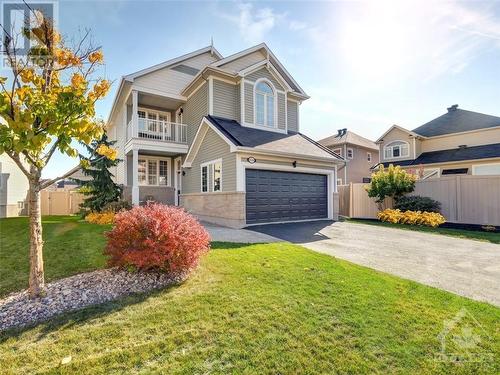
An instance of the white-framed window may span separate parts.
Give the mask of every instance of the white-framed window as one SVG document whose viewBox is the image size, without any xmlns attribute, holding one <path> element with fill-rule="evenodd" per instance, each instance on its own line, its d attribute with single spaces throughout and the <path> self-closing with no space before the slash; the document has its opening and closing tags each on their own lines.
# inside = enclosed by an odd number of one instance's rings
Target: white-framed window
<svg viewBox="0 0 500 375">
<path fill-rule="evenodd" d="M 154 157 L 139 155 L 138 164 L 138 179 L 139 185 L 148 186 L 170 186 L 169 170 L 170 170 L 170 158 L 164 158 Z"/>
<path fill-rule="evenodd" d="M 333 152 L 340 156 L 342 156 L 342 149 L 340 148 L 336 148 L 332 150 L 334 151 Z"/>
<path fill-rule="evenodd" d="M 367 161 L 370 162 L 372 161 L 372 154 L 369 152 L 367 152 Z"/>
<path fill-rule="evenodd" d="M 384 159 L 394 159 L 398 158 L 407 157 L 409 156 L 409 143 L 404 141 L 394 141 L 384 146 Z"/>
<path fill-rule="evenodd" d="M 354 150 L 351 148 L 347 148 L 347 158 L 349 159 L 353 159 L 354 155 Z"/>
<path fill-rule="evenodd" d="M 272 83 L 266 80 L 260 80 L 256 82 L 254 90 L 254 95 L 255 101 L 254 105 L 255 117 L 255 124 L 259 126 L 272 127 L 276 127 L 276 123 L 275 116 L 276 112 L 275 108 L 276 106 L 276 100 L 275 91 L 273 87 Z"/>
<path fill-rule="evenodd" d="M 171 119 L 169 112 L 164 112 L 152 110 L 144 108 L 139 108 L 137 113 L 138 115 L 138 132 L 155 133 L 159 133 L 163 132 L 163 127 L 165 127 L 165 132 L 171 128 L 165 123 L 169 123 Z"/>
<path fill-rule="evenodd" d="M 500 175 L 500 163 L 495 163 L 497 164 L 488 164 L 476 165 L 472 166 L 472 174 L 475 175 Z"/>
<path fill-rule="evenodd" d="M 207 162 L 200 165 L 201 171 L 200 180 L 201 192 L 215 192 L 222 191 L 222 160 L 218 159 L 213 161 Z"/>
</svg>

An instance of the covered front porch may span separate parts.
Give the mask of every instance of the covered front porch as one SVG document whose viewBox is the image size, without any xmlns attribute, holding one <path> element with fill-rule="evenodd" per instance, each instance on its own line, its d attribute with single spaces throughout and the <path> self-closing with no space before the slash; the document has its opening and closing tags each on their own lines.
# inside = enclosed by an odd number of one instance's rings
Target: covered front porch
<svg viewBox="0 0 500 375">
<path fill-rule="evenodd" d="M 168 151 L 149 150 L 142 148 L 134 148 L 127 153 L 124 161 L 125 165 L 125 178 L 126 184 L 124 188 L 124 198 L 135 205 L 145 204 L 148 200 L 170 205 L 179 205 L 179 197 L 182 187 L 182 161 L 183 155 L 176 152 Z"/>
</svg>

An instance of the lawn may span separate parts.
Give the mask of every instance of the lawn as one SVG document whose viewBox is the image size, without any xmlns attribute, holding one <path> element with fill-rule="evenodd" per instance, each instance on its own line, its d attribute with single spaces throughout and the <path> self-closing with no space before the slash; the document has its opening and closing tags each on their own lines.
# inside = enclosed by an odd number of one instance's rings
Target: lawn
<svg viewBox="0 0 500 375">
<path fill-rule="evenodd" d="M 96 373 L 241 373 L 245 374 L 334 373 L 496 373 L 500 370 L 500 309 L 419 284 L 381 273 L 286 243 L 247 245 L 214 243 L 212 251 L 204 257 L 199 268 L 182 285 L 147 295 L 139 295 L 66 315 L 31 329 L 0 334 L 0 355 L 3 373 Z M 445 320 L 453 319 L 464 307 L 468 313 L 452 334 L 463 333 L 463 338 L 481 338 L 471 352 L 479 362 L 460 364 L 436 361 L 442 347 L 438 338 Z M 82 223 L 77 224 L 83 228 L 91 228 L 96 238 L 87 247 L 97 258 L 101 251 L 97 230 Z M 447 339 L 448 349 L 454 351 L 454 336 Z M 68 355 L 73 359 L 67 364 L 59 364 Z M 51 253 L 52 242 L 47 242 L 47 255 Z M 478 336 L 469 336 L 468 325 Z"/>
<path fill-rule="evenodd" d="M 448 236 L 460 238 L 469 239 L 498 244 L 500 244 L 500 232 L 493 232 L 479 231 L 445 228 L 440 227 L 436 228 L 421 226 L 388 223 L 375 220 L 370 220 L 348 219 L 350 221 L 363 224 L 380 226 L 389 227 L 406 230 L 417 231 Z"/>
<path fill-rule="evenodd" d="M 86 223 L 75 216 L 47 216 L 42 219 L 44 242 L 44 256 L 46 275 L 46 280 L 49 281 L 71 275 L 104 267 L 105 261 L 102 251 L 105 241 L 102 233 L 107 227 Z M 29 253 L 29 242 L 28 219 L 25 217 L 0 219 L 0 296 L 16 290 L 27 288 L 29 267 L 28 261 Z"/>
</svg>

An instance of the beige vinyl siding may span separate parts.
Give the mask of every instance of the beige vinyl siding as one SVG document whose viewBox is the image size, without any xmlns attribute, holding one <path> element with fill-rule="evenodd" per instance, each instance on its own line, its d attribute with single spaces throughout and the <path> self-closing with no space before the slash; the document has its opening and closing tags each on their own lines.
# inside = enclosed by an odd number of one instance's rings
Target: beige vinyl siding
<svg viewBox="0 0 500 375">
<path fill-rule="evenodd" d="M 246 76 L 245 79 L 252 81 L 255 81 L 261 78 L 265 78 L 272 82 L 276 89 L 284 92 L 284 88 L 280 83 L 270 72 L 266 67 L 264 67 Z"/>
<path fill-rule="evenodd" d="M 186 174 L 183 178 L 183 193 L 187 194 L 192 193 L 201 193 L 201 171 L 200 164 L 201 164 L 222 158 L 222 192 L 236 191 L 236 158 L 235 154 L 230 153 L 230 146 L 211 129 L 209 129 L 204 138 L 201 146 L 197 154 L 192 163 L 192 167 L 185 170 Z"/>
<path fill-rule="evenodd" d="M 218 60 L 217 56 L 214 55 L 209 52 L 206 52 L 206 53 L 193 57 L 180 63 L 180 64 L 192 67 L 200 70 L 206 66 Z"/>
<path fill-rule="evenodd" d="M 239 111 L 236 111 L 240 105 L 239 98 L 239 86 L 228 83 L 214 79 L 213 84 L 213 107 L 214 115 L 234 120 L 239 121 Z"/>
<path fill-rule="evenodd" d="M 383 140 L 380 146 L 380 158 L 382 162 L 389 161 L 410 160 L 414 159 L 414 150 L 413 137 L 408 133 L 397 128 L 393 128 L 389 133 L 385 135 Z M 402 157 L 391 159 L 385 159 L 384 146 L 391 143 L 395 141 L 401 141 L 409 143 L 409 157 Z"/>
<path fill-rule="evenodd" d="M 201 87 L 188 99 L 183 108 L 184 109 L 183 116 L 183 122 L 188 125 L 187 132 L 188 144 L 191 145 L 193 141 L 195 135 L 202 118 L 208 114 L 208 84 L 204 83 L 202 87 Z"/>
<path fill-rule="evenodd" d="M 253 104 L 254 99 L 253 84 L 251 83 L 245 82 L 244 85 L 244 96 L 245 104 L 244 102 L 245 116 L 245 122 L 248 123 L 253 123 L 254 121 L 254 102 Z"/>
<path fill-rule="evenodd" d="M 451 135 L 443 137 L 435 137 L 423 140 L 421 146 L 421 152 L 427 152 L 439 150 L 453 149 L 458 147 L 459 145 L 476 146 L 490 144 L 500 143 L 500 127 L 495 129 L 483 129 L 479 131 L 462 134 Z"/>
<path fill-rule="evenodd" d="M 259 62 L 265 59 L 265 56 L 260 51 L 256 51 L 252 53 L 244 56 L 240 58 L 227 63 L 220 66 L 222 68 L 234 72 L 238 72 Z"/>
<path fill-rule="evenodd" d="M 298 103 L 296 102 L 291 101 L 287 101 L 287 126 L 289 131 L 294 131 L 298 132 L 299 131 L 298 122 Z"/>
<path fill-rule="evenodd" d="M 278 93 L 277 97 L 277 101 L 278 121 L 278 128 L 281 129 L 285 130 L 286 128 L 286 117 L 285 98 L 285 94 Z"/>
<path fill-rule="evenodd" d="M 161 91 L 168 94 L 180 95 L 181 92 L 192 80 L 194 76 L 166 68 L 135 78 L 134 85 L 140 89 L 142 87 Z"/>
</svg>

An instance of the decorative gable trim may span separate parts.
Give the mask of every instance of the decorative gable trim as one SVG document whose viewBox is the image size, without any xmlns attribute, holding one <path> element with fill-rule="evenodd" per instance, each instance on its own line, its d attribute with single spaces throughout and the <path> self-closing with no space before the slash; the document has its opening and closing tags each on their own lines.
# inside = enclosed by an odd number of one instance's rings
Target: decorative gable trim
<svg viewBox="0 0 500 375">
<path fill-rule="evenodd" d="M 384 137 L 392 131 L 393 129 L 397 129 L 406 133 L 414 137 L 423 138 L 427 138 L 408 130 L 402 127 L 397 125 L 393 125 L 380 137 L 374 142 L 376 143 L 380 143 L 382 142 Z"/>
<path fill-rule="evenodd" d="M 234 152 L 237 150 L 236 145 L 232 142 L 216 127 L 205 117 L 201 121 L 193 141 L 193 143 L 189 150 L 183 165 L 183 168 L 192 168 L 192 163 L 200 149 L 204 139 L 209 129 L 211 129 L 230 146 L 230 152 Z"/>
</svg>

